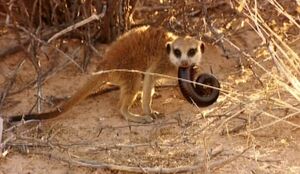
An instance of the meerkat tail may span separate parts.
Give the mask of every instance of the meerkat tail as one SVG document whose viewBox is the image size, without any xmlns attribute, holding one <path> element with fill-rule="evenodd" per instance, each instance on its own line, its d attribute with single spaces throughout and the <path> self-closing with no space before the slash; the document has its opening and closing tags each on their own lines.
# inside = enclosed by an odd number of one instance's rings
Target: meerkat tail
<svg viewBox="0 0 300 174">
<path fill-rule="evenodd" d="M 11 122 L 14 122 L 24 120 L 42 120 L 54 118 L 66 112 L 85 98 L 94 90 L 103 84 L 105 80 L 105 74 L 102 74 L 98 75 L 92 75 L 91 77 L 84 86 L 79 89 L 73 96 L 60 106 L 56 109 L 53 111 L 38 114 L 36 113 L 25 115 L 19 115 L 10 117 L 7 119 Z"/>
</svg>

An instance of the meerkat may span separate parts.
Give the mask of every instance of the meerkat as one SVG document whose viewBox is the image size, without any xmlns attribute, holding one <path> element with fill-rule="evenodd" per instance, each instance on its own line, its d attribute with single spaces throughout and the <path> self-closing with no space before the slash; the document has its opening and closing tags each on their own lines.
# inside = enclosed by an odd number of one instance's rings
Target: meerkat
<svg viewBox="0 0 300 174">
<path fill-rule="evenodd" d="M 147 74 L 147 72 L 153 73 L 168 74 L 171 72 L 176 72 L 178 67 L 187 67 L 193 65 L 197 65 L 200 63 L 204 49 L 204 44 L 200 41 L 189 36 L 181 37 L 169 32 L 162 28 L 156 28 L 148 26 L 144 26 L 129 31 L 121 36 L 111 44 L 104 54 L 103 60 L 98 67 L 98 69 L 103 70 L 122 69 L 135 70 L 146 72 L 143 76 L 143 74 L 128 72 L 113 72 L 105 74 L 94 74 L 89 77 L 86 84 L 82 87 L 68 100 L 56 109 L 54 111 L 38 114 L 32 114 L 20 116 L 14 116 L 9 118 L 10 121 L 15 121 L 35 119 L 42 120 L 56 117 L 66 112 L 106 82 L 109 82 L 118 85 L 120 88 L 120 94 L 119 103 L 121 115 L 128 121 L 140 123 L 148 123 L 161 114 L 151 109 L 152 97 L 154 90 L 154 85 L 157 77 Z M 142 104 L 143 114 L 138 115 L 129 111 L 141 87 L 141 80 L 143 80 L 142 91 Z"/>
</svg>

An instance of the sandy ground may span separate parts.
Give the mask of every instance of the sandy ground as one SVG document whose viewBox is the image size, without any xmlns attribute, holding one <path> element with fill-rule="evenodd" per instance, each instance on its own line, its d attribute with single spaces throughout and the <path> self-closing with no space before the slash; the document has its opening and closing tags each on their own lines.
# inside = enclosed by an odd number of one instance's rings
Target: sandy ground
<svg viewBox="0 0 300 174">
<path fill-rule="evenodd" d="M 58 118 L 37 123 L 29 123 L 5 134 L 4 140 L 13 134 L 19 135 L 8 144 L 5 156 L 0 158 L 0 174 L 48 173 L 52 174 L 123 173 L 125 172 L 79 166 L 69 161 L 79 161 L 115 164 L 124 166 L 145 167 L 162 167 L 169 168 L 195 164 L 199 158 L 205 158 L 204 154 L 216 147 L 222 145 L 223 151 L 214 160 L 226 159 L 240 153 L 246 148 L 251 147 L 243 156 L 220 168 L 212 173 L 296 173 L 300 173 L 300 130 L 281 122 L 272 126 L 252 132 L 247 132 L 247 130 L 269 123 L 270 119 L 246 110 L 226 94 L 222 93 L 217 102 L 208 108 L 198 108 L 186 102 L 179 92 L 178 87 L 157 88 L 158 95 L 153 102 L 153 108 L 166 114 L 165 118 L 158 119 L 152 124 L 140 125 L 127 122 L 118 114 L 117 103 L 119 91 L 115 91 L 98 96 L 88 98 L 69 112 Z M 207 44 L 201 72 L 210 72 L 210 68 L 222 84 L 222 88 L 247 95 L 253 95 L 261 86 L 248 68 L 242 74 L 237 66 L 237 60 L 223 58 L 221 49 Z M 42 87 L 43 95 L 48 101 L 50 97 L 58 98 L 70 95 L 85 82 L 85 75 L 79 72 L 75 66 L 71 64 L 49 78 Z M 1 116 L 9 116 L 17 114 L 27 113 L 34 104 L 36 99 L 36 87 L 30 88 L 6 98 L 1 112 Z M 11 76 L 18 62 L 24 57 L 24 53 L 17 53 L 0 61 L 1 74 L 0 79 L 1 89 L 3 89 L 5 80 Z M 11 90 L 15 91 L 34 79 L 34 71 L 27 58 L 16 79 L 16 83 Z M 246 46 L 251 46 L 260 40 L 254 37 L 245 41 Z M 288 119 L 295 124 L 300 124 L 299 116 Z M 54 107 L 44 102 L 42 109 L 46 111 Z M 92 71 L 99 59 L 93 58 L 93 62 L 89 70 Z M 140 101 L 134 107 L 134 112 L 140 112 Z M 43 67 L 49 66 L 50 62 L 42 58 Z M 266 109 L 277 110 L 266 106 L 261 106 Z M 167 81 L 162 84 L 175 83 L 172 81 Z M 259 73 L 259 77 L 263 77 L 263 73 Z M 226 121 L 231 115 L 233 119 Z M 282 111 L 278 111 L 279 116 Z"/>
</svg>

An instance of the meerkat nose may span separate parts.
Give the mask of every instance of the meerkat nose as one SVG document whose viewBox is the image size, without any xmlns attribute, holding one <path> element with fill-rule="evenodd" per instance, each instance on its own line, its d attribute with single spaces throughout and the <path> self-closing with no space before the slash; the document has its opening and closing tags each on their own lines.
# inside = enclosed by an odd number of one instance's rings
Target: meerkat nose
<svg viewBox="0 0 300 174">
<path fill-rule="evenodd" d="M 188 66 L 188 61 L 186 60 L 181 60 L 181 66 L 184 67 L 188 67 L 189 65 Z"/>
</svg>

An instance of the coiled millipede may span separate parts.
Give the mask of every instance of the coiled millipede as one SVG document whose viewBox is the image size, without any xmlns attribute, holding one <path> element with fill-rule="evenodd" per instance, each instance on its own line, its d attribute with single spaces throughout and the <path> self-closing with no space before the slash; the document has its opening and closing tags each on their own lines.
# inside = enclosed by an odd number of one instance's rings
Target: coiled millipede
<svg viewBox="0 0 300 174">
<path fill-rule="evenodd" d="M 188 102 L 195 104 L 199 107 L 204 107 L 208 106 L 212 104 L 218 99 L 219 95 L 220 84 L 216 77 L 211 74 L 205 73 L 200 74 L 197 78 L 194 77 L 195 73 L 195 70 L 193 66 L 189 67 L 180 67 L 178 70 L 178 77 L 184 79 L 191 81 L 194 81 L 208 86 L 205 86 L 180 80 L 180 78 L 178 81 L 181 92 Z M 210 86 L 214 87 L 212 88 L 208 87 Z"/>
</svg>

